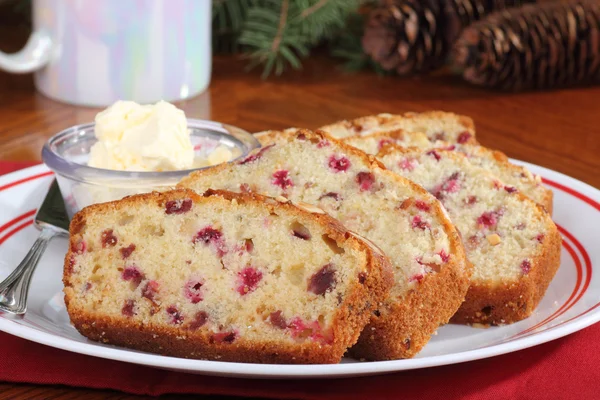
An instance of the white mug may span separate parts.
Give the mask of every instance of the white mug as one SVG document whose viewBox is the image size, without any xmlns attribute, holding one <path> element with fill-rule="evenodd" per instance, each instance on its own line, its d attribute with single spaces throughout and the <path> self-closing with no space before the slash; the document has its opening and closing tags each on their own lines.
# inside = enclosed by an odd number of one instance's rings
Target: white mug
<svg viewBox="0 0 600 400">
<path fill-rule="evenodd" d="M 16 73 L 26 73 L 35 71 L 35 85 L 39 91 L 50 98 L 77 105 L 104 107 L 120 99 L 136 101 L 140 103 L 153 103 L 159 100 L 176 101 L 192 97 L 205 90 L 210 81 L 211 67 L 211 0 L 33 0 L 33 32 L 28 42 L 20 52 L 13 54 L 0 53 L 0 69 Z"/>
</svg>

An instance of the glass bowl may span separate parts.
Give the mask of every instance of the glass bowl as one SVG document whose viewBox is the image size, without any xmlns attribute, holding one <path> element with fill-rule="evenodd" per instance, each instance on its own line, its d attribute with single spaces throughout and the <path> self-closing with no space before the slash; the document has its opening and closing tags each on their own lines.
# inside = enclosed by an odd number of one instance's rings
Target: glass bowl
<svg viewBox="0 0 600 400">
<path fill-rule="evenodd" d="M 184 177 L 193 171 L 211 167 L 196 168 L 185 170 L 157 172 L 138 172 L 103 169 L 87 166 L 90 148 L 97 142 L 94 130 L 94 122 L 71 127 L 50 138 L 43 148 L 42 153 L 43 162 L 55 173 L 66 207 L 69 217 L 84 207 L 92 204 L 116 200 L 133 194 L 167 190 L 173 187 Z M 204 159 L 220 145 L 228 148 L 233 154 L 232 161 L 246 156 L 252 150 L 261 146 L 250 133 L 236 127 L 207 120 L 187 119 L 188 127 L 197 160 Z"/>
</svg>

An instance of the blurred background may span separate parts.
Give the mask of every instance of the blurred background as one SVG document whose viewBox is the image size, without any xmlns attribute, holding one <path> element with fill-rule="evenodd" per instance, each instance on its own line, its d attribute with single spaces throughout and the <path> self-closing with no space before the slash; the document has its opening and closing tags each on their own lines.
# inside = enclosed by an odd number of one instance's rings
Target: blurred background
<svg viewBox="0 0 600 400">
<path fill-rule="evenodd" d="M 384 112 L 396 113 L 441 109 L 474 117 L 482 144 L 502 150 L 514 157 L 554 167 L 575 175 L 589 171 L 600 148 L 595 133 L 600 103 L 595 85 L 600 81 L 600 3 L 595 0 L 372 0 L 131 0 L 125 3 L 114 0 L 0 0 L 0 51 L 13 54 L 0 56 L 0 68 L 13 72 L 0 72 L 0 109 L 10 109 L 11 119 L 0 128 L 0 159 L 37 159 L 45 138 L 69 125 L 90 121 L 98 110 L 119 98 L 151 103 L 161 98 L 176 102 L 189 117 L 213 119 L 239 126 L 252 132 L 296 126 L 314 128 L 337 120 Z M 563 142 L 567 129 L 579 134 L 578 144 Z M 22 52 L 31 32 L 39 32 Z M 563 155 L 565 148 L 579 156 Z"/>
<path fill-rule="evenodd" d="M 140 74 L 141 68 L 134 70 L 132 63 L 152 62 L 161 63 L 167 57 L 176 60 L 168 65 L 172 74 L 190 74 L 181 66 L 193 67 L 195 76 L 204 74 L 199 58 L 210 64 L 210 48 L 216 54 L 236 54 L 242 56 L 248 68 L 260 68 L 262 78 L 283 74 L 290 69 L 300 69 L 304 61 L 316 52 L 338 59 L 347 71 L 372 70 L 381 75 L 407 76 L 434 72 L 446 66 L 472 84 L 503 90 L 547 89 L 596 83 L 600 78 L 600 56 L 599 52 L 600 6 L 596 0 L 274 0 L 172 0 L 134 0 L 124 3 L 113 0 L 96 1 L 60 0 L 0 0 L 0 14 L 7 36 L 24 38 L 28 31 L 43 32 L 48 35 L 54 58 L 71 58 L 72 47 L 83 47 L 76 39 L 83 32 L 92 47 L 98 41 L 108 49 L 111 65 Z M 145 96 L 139 93 L 123 91 L 119 95 L 156 100 L 154 96 Z M 187 98 L 195 93 L 191 91 L 181 91 L 174 97 Z M 99 58 L 102 50 L 87 54 Z M 162 97 L 175 96 L 165 89 Z M 14 46 L 21 44 L 18 39 L 12 41 Z M 145 46 L 154 51 L 145 54 Z M 144 43 L 149 36 L 154 42 Z"/>
</svg>

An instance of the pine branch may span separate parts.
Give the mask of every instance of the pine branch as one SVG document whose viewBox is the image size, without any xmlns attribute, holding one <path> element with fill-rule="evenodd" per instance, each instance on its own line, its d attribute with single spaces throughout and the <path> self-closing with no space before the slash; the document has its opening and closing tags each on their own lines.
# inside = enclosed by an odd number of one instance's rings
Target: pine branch
<svg viewBox="0 0 600 400">
<path fill-rule="evenodd" d="M 288 16 L 289 0 L 283 0 L 282 8 L 280 14 L 278 29 L 274 40 L 271 47 L 271 52 L 275 53 L 279 51 L 281 41 L 286 24 Z"/>
<path fill-rule="evenodd" d="M 309 55 L 310 50 L 322 42 L 336 38 L 347 23 L 349 18 L 366 0 L 214 0 L 213 5 L 213 46 L 216 51 L 241 52 L 244 58 L 249 59 L 249 69 L 260 65 L 263 69 L 263 79 L 274 73 L 279 76 L 288 66 L 299 70 L 302 64 L 301 60 Z"/>
<path fill-rule="evenodd" d="M 279 75 L 288 67 L 301 68 L 301 58 L 308 56 L 310 50 L 322 41 L 329 39 L 344 27 L 348 16 L 358 8 L 362 0 L 256 0 L 248 12 L 238 43 L 244 46 L 246 56 L 251 60 L 250 67 L 263 66 L 263 79 L 273 73 Z"/>
<path fill-rule="evenodd" d="M 309 7 L 300 14 L 301 18 L 306 18 L 317 11 L 328 3 L 329 0 L 319 0 L 317 3 Z"/>
</svg>

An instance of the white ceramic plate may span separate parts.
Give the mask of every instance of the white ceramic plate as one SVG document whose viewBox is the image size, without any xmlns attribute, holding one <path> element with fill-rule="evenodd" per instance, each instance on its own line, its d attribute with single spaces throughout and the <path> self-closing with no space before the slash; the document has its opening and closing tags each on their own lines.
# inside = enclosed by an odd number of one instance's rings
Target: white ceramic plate
<svg viewBox="0 0 600 400">
<path fill-rule="evenodd" d="M 316 378 L 357 376 L 451 364 L 489 357 L 531 347 L 569 334 L 584 328 L 600 320 L 600 248 L 598 241 L 600 234 L 600 191 L 579 181 L 553 171 L 536 166 L 522 163 L 544 178 L 545 183 L 554 190 L 554 217 L 564 238 L 561 266 L 536 312 L 529 319 L 507 326 L 480 329 L 456 325 L 443 326 L 425 348 L 414 359 L 379 362 L 358 362 L 349 358 L 336 365 L 265 365 L 181 359 L 134 351 L 89 341 L 78 333 L 71 325 L 64 305 L 61 280 L 63 260 L 67 247 L 67 239 L 53 239 L 36 272 L 30 290 L 28 312 L 24 318 L 15 318 L 0 313 L 0 330 L 39 343 L 83 354 L 168 369 L 213 375 L 259 378 Z M 0 280 L 4 279 L 17 265 L 33 243 L 38 233 L 32 225 L 33 216 L 47 190 L 53 176 L 44 166 L 37 166 L 0 177 Z"/>
</svg>

